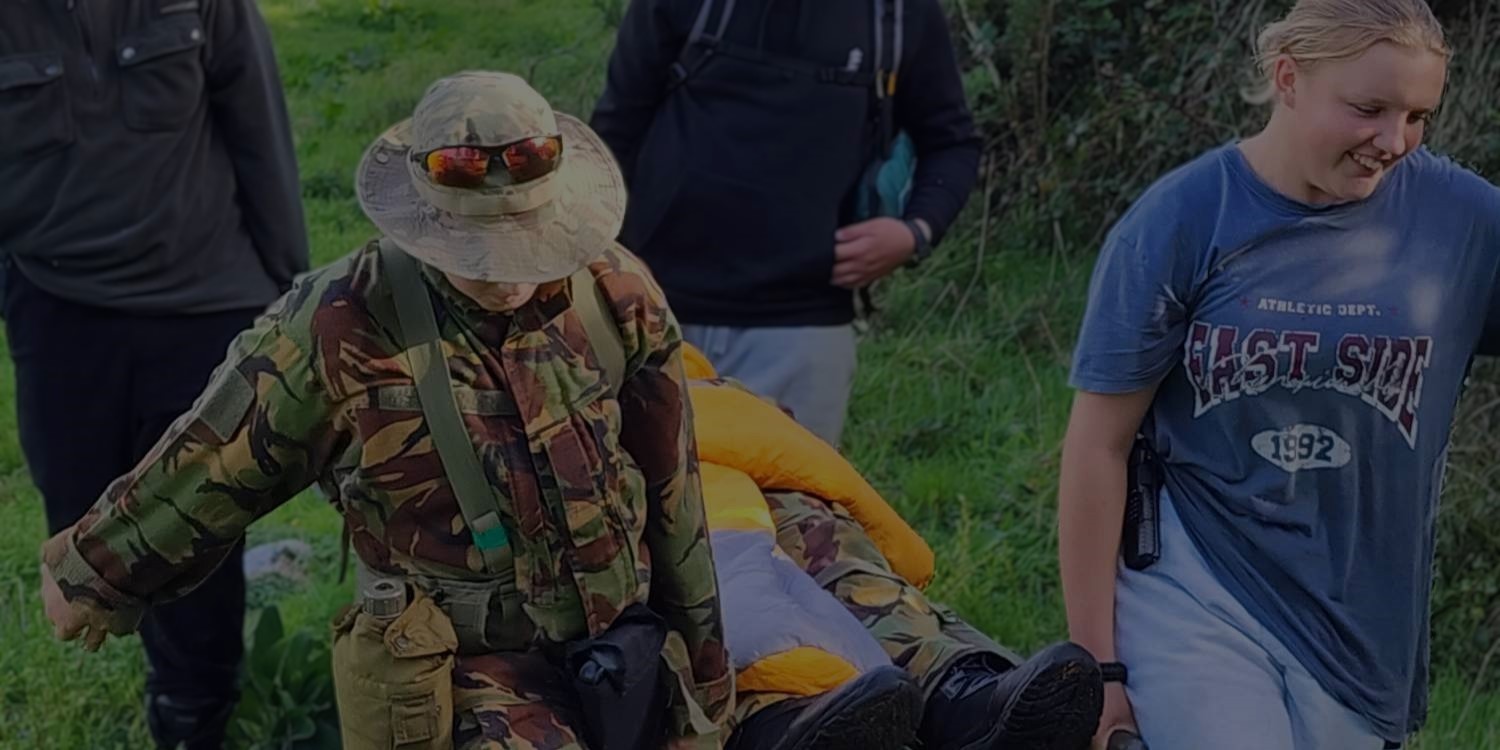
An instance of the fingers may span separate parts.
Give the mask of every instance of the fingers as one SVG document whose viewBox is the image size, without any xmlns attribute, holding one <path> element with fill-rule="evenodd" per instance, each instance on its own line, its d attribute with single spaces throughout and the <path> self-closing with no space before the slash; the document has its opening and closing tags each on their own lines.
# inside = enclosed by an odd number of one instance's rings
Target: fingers
<svg viewBox="0 0 1500 750">
<path fill-rule="evenodd" d="M 1092 750 L 1108 750 L 1109 743 L 1114 734 L 1118 731 L 1127 727 L 1120 723 L 1116 722 L 1110 722 L 1108 723 L 1101 723 L 1099 730 L 1096 734 L 1091 745 Z"/>
<path fill-rule="evenodd" d="M 849 261 L 835 265 L 830 283 L 836 286 L 847 289 L 855 289 L 872 281 L 872 274 L 866 264 L 856 261 Z"/>
<path fill-rule="evenodd" d="M 100 624 L 90 624 L 84 609 L 67 601 L 46 566 L 41 567 L 41 591 L 45 615 L 52 624 L 54 637 L 60 641 L 73 641 L 84 635 L 83 647 L 88 651 L 97 651 L 108 636 L 108 629 Z"/>
<path fill-rule="evenodd" d="M 840 243 L 844 243 L 867 237 L 872 236 L 879 220 L 873 219 L 854 224 L 838 229 L 835 234 L 835 240 Z"/>
<path fill-rule="evenodd" d="M 1138 734 L 1133 713 L 1123 685 L 1109 682 L 1106 686 L 1104 706 L 1101 714 L 1097 732 L 1091 745 L 1094 750 L 1107 750 L 1110 740 L 1115 733 L 1123 729 Z"/>
<path fill-rule="evenodd" d="M 1131 749 L 1145 747 L 1140 741 L 1138 729 L 1131 722 L 1115 722 L 1108 725 L 1109 730 L 1102 730 L 1094 739 L 1092 747 L 1101 750 L 1115 750 L 1119 748 Z M 1115 742 L 1115 734 L 1125 732 L 1127 736 L 1122 742 Z"/>
<path fill-rule="evenodd" d="M 71 616 L 71 611 L 60 590 L 46 565 L 40 565 L 40 593 L 43 603 L 44 614 L 53 625 L 55 637 L 60 640 L 70 640 L 77 636 L 79 629 L 76 619 Z"/>
<path fill-rule="evenodd" d="M 84 631 L 86 626 L 81 622 L 77 620 L 64 620 L 54 621 L 54 637 L 61 641 L 69 641 L 77 639 Z"/>
<path fill-rule="evenodd" d="M 1113 731 L 1112 729 L 1107 729 L 1101 724 L 1099 730 L 1093 738 L 1090 744 L 1090 750 L 1107 750 L 1108 740 Z"/>
<path fill-rule="evenodd" d="M 842 242 L 835 245 L 835 259 L 840 262 L 859 258 L 869 254 L 876 246 L 875 240 L 871 237 L 859 237 L 846 242 Z"/>
<path fill-rule="evenodd" d="M 864 238 L 835 246 L 835 263 L 831 276 L 831 284 L 851 290 L 871 281 L 873 272 L 872 253 L 875 244 L 872 239 Z"/>
<path fill-rule="evenodd" d="M 88 628 L 86 637 L 83 646 L 86 651 L 91 652 L 97 652 L 106 639 L 108 634 L 107 629 L 99 626 L 92 626 Z"/>
<path fill-rule="evenodd" d="M 54 626 L 54 635 L 58 640 L 67 641 L 77 639 L 86 627 L 83 621 L 66 610 L 60 613 L 48 610 L 47 614 Z"/>
</svg>

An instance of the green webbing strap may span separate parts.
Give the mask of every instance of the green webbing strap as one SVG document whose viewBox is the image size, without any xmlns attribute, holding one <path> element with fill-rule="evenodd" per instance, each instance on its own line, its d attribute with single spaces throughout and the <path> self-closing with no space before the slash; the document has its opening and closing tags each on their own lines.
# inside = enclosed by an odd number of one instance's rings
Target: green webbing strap
<svg viewBox="0 0 1500 750">
<path fill-rule="evenodd" d="M 501 522 L 491 486 L 485 478 L 459 413 L 430 300 L 416 260 L 386 240 L 380 242 L 381 257 L 393 290 L 402 345 L 411 364 L 421 407 L 445 473 L 458 501 L 477 548 L 481 551 L 487 569 L 498 573 L 507 558 L 508 536 Z"/>
<path fill-rule="evenodd" d="M 623 342 L 609 305 L 590 270 L 586 268 L 571 276 L 571 295 L 574 308 L 584 326 L 590 345 L 609 379 L 608 385 L 611 393 L 617 398 L 625 377 L 626 357 Z"/>
</svg>

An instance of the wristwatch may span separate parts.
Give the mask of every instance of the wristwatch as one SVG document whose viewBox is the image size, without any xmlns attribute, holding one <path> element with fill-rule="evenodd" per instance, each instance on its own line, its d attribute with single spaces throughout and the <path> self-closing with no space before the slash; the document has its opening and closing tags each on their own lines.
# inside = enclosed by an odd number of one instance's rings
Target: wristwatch
<svg viewBox="0 0 1500 750">
<path fill-rule="evenodd" d="M 915 243 L 912 257 L 904 265 L 908 268 L 916 268 L 931 255 L 932 248 L 929 239 L 919 223 L 914 219 L 901 219 L 903 223 L 913 235 Z"/>
</svg>

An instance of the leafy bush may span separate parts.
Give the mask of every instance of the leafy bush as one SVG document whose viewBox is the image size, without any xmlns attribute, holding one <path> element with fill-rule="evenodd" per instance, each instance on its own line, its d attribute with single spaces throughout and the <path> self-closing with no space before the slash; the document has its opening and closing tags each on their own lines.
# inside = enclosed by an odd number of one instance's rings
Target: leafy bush
<svg viewBox="0 0 1500 750">
<path fill-rule="evenodd" d="M 325 635 L 304 628 L 286 634 L 278 608 L 271 606 L 252 611 L 248 629 L 244 692 L 231 723 L 231 733 L 234 746 L 248 750 L 320 750 L 340 747 L 329 647 Z"/>
</svg>

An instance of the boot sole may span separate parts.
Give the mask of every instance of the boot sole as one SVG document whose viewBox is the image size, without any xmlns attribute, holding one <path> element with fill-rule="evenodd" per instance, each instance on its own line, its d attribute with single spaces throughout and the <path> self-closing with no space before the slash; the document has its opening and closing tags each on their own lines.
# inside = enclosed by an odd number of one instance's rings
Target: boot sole
<svg viewBox="0 0 1500 750">
<path fill-rule="evenodd" d="M 1097 730 L 1103 703 L 1103 683 L 1097 665 L 1080 660 L 1068 660 L 1045 669 L 1035 677 L 1007 707 L 994 735 L 971 747 L 989 750 L 1084 750 Z"/>
<path fill-rule="evenodd" d="M 892 677 L 827 708 L 834 716 L 803 736 L 791 738 L 776 750 L 900 750 L 914 741 L 922 709 L 922 696 L 916 685 L 903 677 Z"/>
</svg>

